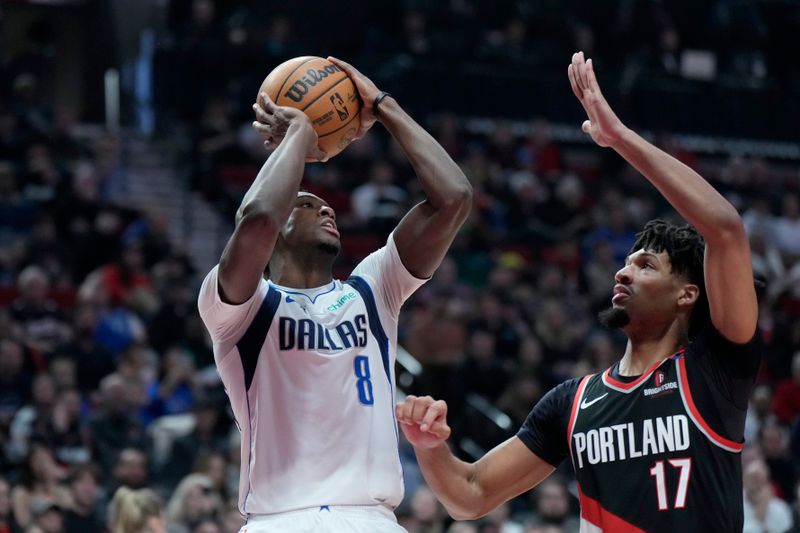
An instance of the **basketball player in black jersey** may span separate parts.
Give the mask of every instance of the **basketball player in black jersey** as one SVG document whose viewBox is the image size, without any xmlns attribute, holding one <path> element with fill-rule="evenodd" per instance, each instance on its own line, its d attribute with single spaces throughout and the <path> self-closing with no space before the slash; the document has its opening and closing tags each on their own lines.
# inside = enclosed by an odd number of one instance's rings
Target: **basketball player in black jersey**
<svg viewBox="0 0 800 533">
<path fill-rule="evenodd" d="M 625 127 L 602 96 L 590 61 L 577 52 L 567 70 L 572 89 L 589 116 L 581 128 L 600 146 L 612 148 L 649 180 L 691 226 L 678 227 L 661 221 L 650 221 L 639 235 L 623 267 L 616 274 L 610 309 L 600 317 L 607 325 L 622 328 L 629 340 L 621 360 L 604 372 L 563 383 L 549 392 L 532 410 L 519 433 L 473 464 L 462 462 L 450 452 L 445 441 L 451 432 L 446 421 L 447 404 L 427 397 L 409 397 L 396 408 L 403 432 L 414 446 L 425 479 L 455 519 L 474 519 L 541 482 L 568 456 L 572 461 L 578 484 L 581 507 L 581 532 L 741 532 L 743 507 L 740 454 L 747 403 L 760 359 L 756 335 L 757 307 L 748 241 L 737 211 L 698 174 Z"/>
</svg>

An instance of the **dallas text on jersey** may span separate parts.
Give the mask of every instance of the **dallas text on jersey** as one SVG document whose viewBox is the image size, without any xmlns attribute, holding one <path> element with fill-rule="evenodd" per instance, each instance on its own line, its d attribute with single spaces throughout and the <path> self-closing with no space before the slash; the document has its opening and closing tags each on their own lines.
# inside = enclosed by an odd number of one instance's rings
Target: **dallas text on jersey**
<svg viewBox="0 0 800 533">
<path fill-rule="evenodd" d="M 367 340 L 367 320 L 365 314 L 357 314 L 352 322 L 344 321 L 338 324 L 334 329 L 330 329 L 310 319 L 296 319 L 289 317 L 279 317 L 279 342 L 280 350 L 340 350 L 366 346 Z"/>
</svg>

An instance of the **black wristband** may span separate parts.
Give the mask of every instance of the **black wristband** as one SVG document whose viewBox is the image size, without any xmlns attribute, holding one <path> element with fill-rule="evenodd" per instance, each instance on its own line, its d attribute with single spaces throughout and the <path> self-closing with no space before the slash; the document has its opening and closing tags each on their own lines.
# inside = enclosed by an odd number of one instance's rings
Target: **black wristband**
<svg viewBox="0 0 800 533">
<path fill-rule="evenodd" d="M 390 93 L 383 91 L 381 91 L 375 98 L 372 105 L 372 111 L 376 118 L 378 117 L 378 106 L 386 96 L 391 97 Z"/>
</svg>

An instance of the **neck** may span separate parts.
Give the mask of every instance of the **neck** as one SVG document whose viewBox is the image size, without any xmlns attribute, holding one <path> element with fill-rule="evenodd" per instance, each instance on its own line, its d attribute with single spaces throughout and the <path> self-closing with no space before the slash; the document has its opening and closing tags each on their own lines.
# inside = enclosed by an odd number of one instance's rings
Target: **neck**
<svg viewBox="0 0 800 533">
<path fill-rule="evenodd" d="M 625 376 L 634 376 L 643 374 L 649 367 L 676 352 L 682 347 L 688 345 L 688 327 L 680 320 L 676 320 L 659 327 L 649 326 L 645 328 L 637 329 L 629 326 L 625 328 L 628 339 L 626 350 L 619 364 L 619 374 Z"/>
<path fill-rule="evenodd" d="M 334 257 L 323 252 L 319 252 L 301 257 L 297 255 L 290 255 L 274 256 L 269 265 L 271 279 L 280 286 L 303 289 L 324 286 L 332 281 L 332 264 Z"/>
</svg>

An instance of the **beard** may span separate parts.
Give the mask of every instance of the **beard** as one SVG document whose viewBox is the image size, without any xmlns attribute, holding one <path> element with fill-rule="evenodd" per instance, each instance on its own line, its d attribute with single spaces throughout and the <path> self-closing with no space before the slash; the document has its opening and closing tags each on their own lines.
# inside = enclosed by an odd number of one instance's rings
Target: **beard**
<svg viewBox="0 0 800 533">
<path fill-rule="evenodd" d="M 339 255 L 340 251 L 340 245 L 338 242 L 335 244 L 322 242 L 318 244 L 317 249 L 322 252 L 335 258 Z"/>
<path fill-rule="evenodd" d="M 618 307 L 610 307 L 598 313 L 598 318 L 601 324 L 602 324 L 610 329 L 618 329 L 627 325 L 630 321 L 630 316 L 624 308 Z"/>
</svg>

